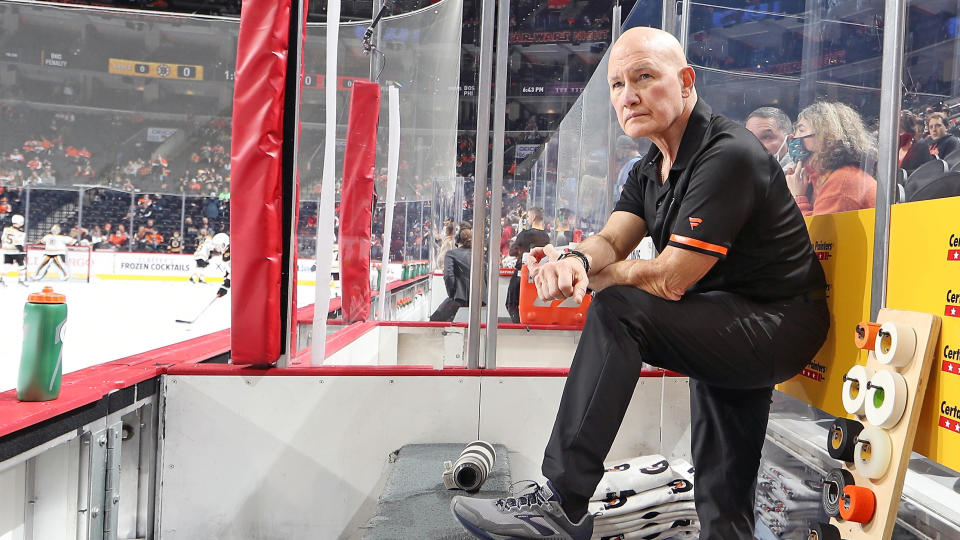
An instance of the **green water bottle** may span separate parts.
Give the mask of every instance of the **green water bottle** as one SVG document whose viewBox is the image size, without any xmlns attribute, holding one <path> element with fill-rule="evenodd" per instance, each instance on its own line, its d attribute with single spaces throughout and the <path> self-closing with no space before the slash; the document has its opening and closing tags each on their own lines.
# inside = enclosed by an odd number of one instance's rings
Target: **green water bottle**
<svg viewBox="0 0 960 540">
<path fill-rule="evenodd" d="M 17 390 L 17 396 L 20 401 L 48 401 L 58 398 L 62 376 L 62 335 L 67 316 L 67 308 L 64 295 L 54 292 L 52 287 L 46 286 L 41 293 L 30 293 L 24 312 L 24 336 Z"/>
</svg>

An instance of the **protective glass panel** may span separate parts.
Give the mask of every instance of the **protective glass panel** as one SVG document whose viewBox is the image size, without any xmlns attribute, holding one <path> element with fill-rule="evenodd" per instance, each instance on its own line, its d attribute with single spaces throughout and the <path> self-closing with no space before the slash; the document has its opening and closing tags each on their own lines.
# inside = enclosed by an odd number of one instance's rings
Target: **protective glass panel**
<svg viewBox="0 0 960 540">
<path fill-rule="evenodd" d="M 24 216 L 27 258 L 23 275 L 13 263 L 0 269 L 9 287 L 0 287 L 0 326 L 13 330 L 3 336 L 4 343 L 19 348 L 22 309 L 28 293 L 49 285 L 67 296 L 69 314 L 63 360 L 67 372 L 227 328 L 230 324 L 230 298 L 213 301 L 225 274 L 219 253 L 210 253 L 205 270 L 197 267 L 192 253 L 204 219 L 208 235 L 229 231 L 230 124 L 238 19 L 178 15 L 91 7 L 2 1 L 0 5 L 2 40 L 0 59 L 0 225 L 0 229 L 10 226 L 14 215 Z M 16 361 L 0 368 L 0 392 L 15 386 Z M 191 285 L 187 279 L 201 270 L 208 285 Z M 27 287 L 14 285 L 25 276 Z"/>
<path fill-rule="evenodd" d="M 687 56 L 697 73 L 697 92 L 716 112 L 743 123 L 756 134 L 767 149 L 781 160 L 791 191 L 806 216 L 875 207 L 876 200 L 877 124 L 879 116 L 883 2 L 842 1 L 826 3 L 778 1 L 761 3 L 746 2 L 694 3 L 691 10 Z M 787 139 L 801 138 L 792 150 Z"/>
<path fill-rule="evenodd" d="M 960 164 L 960 127 L 956 124 L 960 113 L 960 83 L 956 74 L 960 65 L 960 41 L 957 34 L 960 11 L 956 4 L 936 4 L 926 1 L 908 2 L 904 48 L 904 57 L 902 77 L 903 87 L 898 144 L 897 202 L 906 202 L 960 196 L 960 176 L 957 169 Z"/>
<path fill-rule="evenodd" d="M 637 143 L 629 139 L 621 147 L 633 146 L 633 153 L 617 146 L 621 132 L 610 104 L 606 80 L 608 49 L 612 40 L 613 3 L 596 2 L 581 10 L 567 22 L 577 28 L 570 33 L 583 39 L 571 43 L 555 42 L 531 52 L 526 43 L 511 43 L 509 89 L 516 93 L 549 96 L 536 99 L 509 96 L 507 103 L 507 126 L 528 126 L 526 131 L 508 132 L 504 170 L 502 266 L 509 271 L 501 273 L 501 280 L 510 275 L 525 251 L 546 241 L 562 248 L 573 247 L 583 239 L 598 232 L 607 220 L 619 193 L 617 181 L 620 171 L 636 153 Z M 535 321 L 518 308 L 522 278 L 518 275 L 511 278 L 499 300 L 508 307 L 508 319 L 501 316 L 501 321 L 541 324 L 563 324 L 571 319 L 558 311 L 535 314 Z M 638 2 L 621 4 L 623 26 L 660 26 L 660 3 Z M 549 69 L 557 53 L 569 51 L 562 69 L 548 76 L 550 83 L 533 83 L 538 69 Z M 565 7 L 549 2 L 530 13 L 548 14 Z M 516 359 L 498 359 L 498 365 L 508 365 Z M 521 16 L 515 18 L 520 27 L 530 20 Z M 553 129 L 552 133 L 541 135 L 544 125 Z M 545 24 L 550 24 L 550 16 L 546 15 Z M 533 16 L 534 25 L 540 16 Z"/>
<path fill-rule="evenodd" d="M 431 271 L 435 270 L 443 220 L 462 218 L 463 181 L 457 177 L 457 121 L 462 3 L 458 0 L 444 0 L 426 7 L 383 17 L 365 42 L 364 37 L 370 21 L 341 23 L 338 40 L 336 155 L 336 211 L 335 259 L 330 277 L 316 271 L 316 286 L 330 285 L 333 298 L 327 316 L 346 323 L 358 320 L 426 320 L 429 313 Z M 328 194 L 320 192 L 325 155 L 326 25 L 309 24 L 305 52 L 307 70 L 301 100 L 302 133 L 299 158 L 303 200 L 298 228 L 298 246 L 313 245 L 300 251 L 302 259 L 315 252 L 319 200 Z M 344 201 L 344 184 L 358 180 L 344 177 L 346 155 L 347 140 L 359 133 L 348 130 L 353 82 L 372 78 L 381 84 L 379 119 L 373 136 L 376 144 L 373 193 Z M 400 124 L 399 165 L 391 220 L 387 228 L 389 105 L 389 87 L 398 87 Z M 356 275 L 369 275 L 369 309 L 349 313 L 342 309 L 347 294 L 363 299 L 365 285 Z M 338 244 L 346 238 L 363 243 L 361 251 L 370 255 L 358 261 L 339 258 L 350 247 Z M 301 289 L 298 296 L 315 298 L 312 289 Z M 357 216 L 363 217 L 361 231 L 355 230 Z M 343 286 L 345 273 L 355 288 Z M 381 295 L 386 296 L 382 313 L 378 307 Z M 385 267 L 381 262 L 385 251 L 389 259 Z M 301 275 L 301 286 L 308 285 Z M 383 239 L 389 227 L 389 238 Z"/>
</svg>

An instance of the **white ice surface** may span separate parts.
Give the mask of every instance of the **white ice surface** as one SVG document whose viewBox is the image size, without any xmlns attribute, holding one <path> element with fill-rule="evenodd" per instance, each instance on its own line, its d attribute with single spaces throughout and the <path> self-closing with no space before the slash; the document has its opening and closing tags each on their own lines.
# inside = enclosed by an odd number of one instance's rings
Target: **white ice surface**
<svg viewBox="0 0 960 540">
<path fill-rule="evenodd" d="M 30 292 L 40 291 L 44 285 L 53 286 L 55 291 L 67 295 L 68 316 L 64 334 L 63 371 L 67 373 L 215 332 L 229 327 L 232 293 L 215 301 L 194 324 L 176 323 L 176 319 L 191 319 L 215 297 L 219 284 L 192 284 L 188 282 L 103 280 L 89 283 L 49 280 L 22 287 L 8 279 L 6 287 L 0 286 L 0 392 L 16 387 L 22 344 L 24 304 Z M 298 291 L 299 304 L 311 303 L 314 295 L 312 287 L 301 286 Z"/>
</svg>

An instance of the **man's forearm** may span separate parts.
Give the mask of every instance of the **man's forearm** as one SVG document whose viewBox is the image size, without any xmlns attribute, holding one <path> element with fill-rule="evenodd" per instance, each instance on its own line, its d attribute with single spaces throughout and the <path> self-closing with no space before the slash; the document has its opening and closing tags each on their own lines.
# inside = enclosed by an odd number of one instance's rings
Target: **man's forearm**
<svg viewBox="0 0 960 540">
<path fill-rule="evenodd" d="M 586 255 L 590 264 L 590 270 L 589 275 L 591 278 L 608 266 L 618 261 L 620 258 L 616 252 L 612 243 L 600 233 L 589 237 L 579 244 L 576 249 Z"/>
</svg>

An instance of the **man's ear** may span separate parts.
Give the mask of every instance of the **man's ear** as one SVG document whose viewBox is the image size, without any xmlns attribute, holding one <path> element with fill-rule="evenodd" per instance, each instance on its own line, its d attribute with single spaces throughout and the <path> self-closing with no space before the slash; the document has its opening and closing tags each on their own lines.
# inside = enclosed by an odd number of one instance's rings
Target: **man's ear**
<svg viewBox="0 0 960 540">
<path fill-rule="evenodd" d="M 678 75 L 681 83 L 682 97 L 686 98 L 690 96 L 693 91 L 696 77 L 695 71 L 690 66 L 682 67 Z"/>
</svg>

